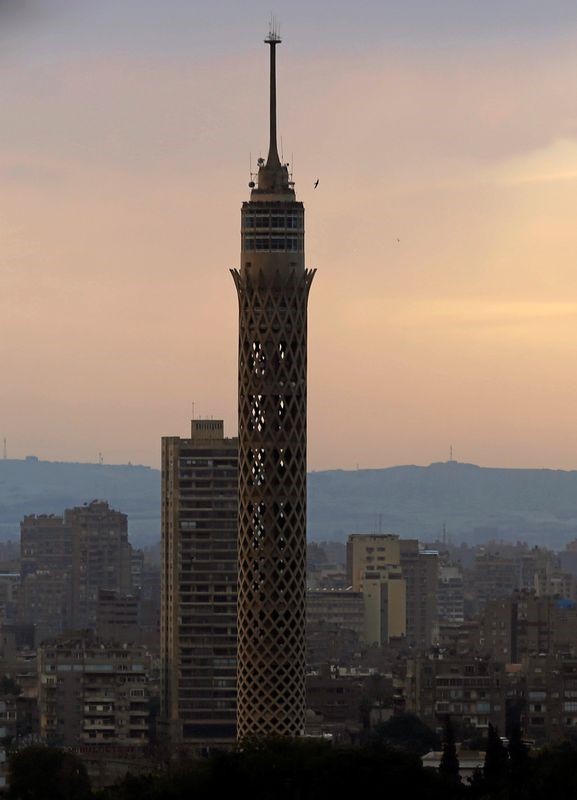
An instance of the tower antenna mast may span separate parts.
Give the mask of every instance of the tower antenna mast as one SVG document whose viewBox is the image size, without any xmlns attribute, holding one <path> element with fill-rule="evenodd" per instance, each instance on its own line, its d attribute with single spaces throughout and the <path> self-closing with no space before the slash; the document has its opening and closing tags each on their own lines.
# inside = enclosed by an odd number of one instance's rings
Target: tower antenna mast
<svg viewBox="0 0 577 800">
<path fill-rule="evenodd" d="M 276 81 L 276 46 L 281 43 L 280 30 L 276 19 L 273 15 L 270 20 L 268 37 L 264 40 L 270 47 L 270 124 L 269 151 L 267 161 L 267 166 L 272 167 L 276 167 L 280 166 L 280 162 L 277 144 Z"/>
</svg>

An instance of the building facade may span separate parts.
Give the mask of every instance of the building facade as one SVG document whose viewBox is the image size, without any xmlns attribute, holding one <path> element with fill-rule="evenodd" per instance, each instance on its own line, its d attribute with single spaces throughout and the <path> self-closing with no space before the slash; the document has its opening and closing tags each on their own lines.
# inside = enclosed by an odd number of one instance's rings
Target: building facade
<svg viewBox="0 0 577 800">
<path fill-rule="evenodd" d="M 101 589 L 115 591 L 121 594 L 130 594 L 132 590 L 131 557 L 131 547 L 128 541 L 128 527 L 126 515 L 109 507 L 108 502 L 95 500 L 82 506 L 65 510 L 64 515 L 64 524 L 73 530 L 73 595 L 72 624 L 74 628 L 88 627 L 95 628 L 99 593 Z"/>
<path fill-rule="evenodd" d="M 406 683 L 406 707 L 433 728 L 442 729 L 443 720 L 448 714 L 459 729 L 475 729 L 486 735 L 489 723 L 504 731 L 507 694 L 507 685 L 504 665 L 492 659 L 475 656 L 458 656 L 446 654 L 431 654 L 408 660 Z"/>
<path fill-rule="evenodd" d="M 353 631 L 359 639 L 362 639 L 364 628 L 364 606 L 362 593 L 345 590 L 308 590 L 307 595 L 307 625 L 319 627 L 327 625 Z"/>
<path fill-rule="evenodd" d="M 514 592 L 510 597 L 493 600 L 487 603 L 479 623 L 479 639 L 478 648 L 480 652 L 490 654 L 504 662 L 521 663 L 526 657 L 534 655 L 560 653 L 573 656 L 577 656 L 577 603 L 554 597 L 541 597 L 532 592 Z"/>
<path fill-rule="evenodd" d="M 362 591 L 363 580 L 366 572 L 372 573 L 381 571 L 391 566 L 400 566 L 400 543 L 399 536 L 392 534 L 350 534 L 347 541 L 347 580 L 354 591 Z"/>
<path fill-rule="evenodd" d="M 242 207 L 241 269 L 232 271 L 239 302 L 239 518 L 238 661 L 238 738 L 254 735 L 300 736 L 304 731 L 305 714 L 306 508 L 307 336 L 307 300 L 314 272 L 305 268 L 304 241 L 304 206 L 297 201 L 287 165 L 279 161 L 276 130 L 276 49 L 281 40 L 273 30 L 266 41 L 270 48 L 270 146 L 267 160 L 259 159 L 257 181 L 250 181 L 251 197 Z"/>
<path fill-rule="evenodd" d="M 143 746 L 149 742 L 149 684 L 150 660 L 145 648 L 102 642 L 91 634 L 64 636 L 45 643 L 38 649 L 38 704 L 40 720 L 40 735 L 49 744 L 67 747 L 88 744 Z"/>
<path fill-rule="evenodd" d="M 464 609 L 464 582 L 462 570 L 460 566 L 452 564 L 441 564 L 439 568 L 438 597 L 438 615 L 440 624 L 462 624 L 465 618 Z"/>
<path fill-rule="evenodd" d="M 400 540 L 400 557 L 402 573 L 407 585 L 406 618 L 406 632 L 408 644 L 423 650 L 429 648 L 438 638 L 438 607 L 439 557 L 437 551 L 421 549 L 417 539 Z"/>
<path fill-rule="evenodd" d="M 128 539 L 126 515 L 110 508 L 107 502 L 95 500 L 82 506 L 65 510 L 64 515 L 33 515 L 25 517 L 21 524 L 21 583 L 18 601 L 19 621 L 36 624 L 38 641 L 54 636 L 67 629 L 95 628 L 99 592 L 102 589 L 129 594 L 132 588 L 131 571 L 131 548 Z"/>
<path fill-rule="evenodd" d="M 388 643 L 392 638 L 400 638 L 406 636 L 407 605 L 407 590 L 406 581 L 401 569 L 401 546 L 399 537 L 392 534 L 352 534 L 347 539 L 347 576 L 353 590 L 362 592 L 364 603 L 364 624 L 362 638 L 365 643 L 380 645 Z"/>
<path fill-rule="evenodd" d="M 61 516 L 51 515 L 27 515 L 21 523 L 20 532 L 21 584 L 18 601 L 18 613 L 20 621 L 36 625 L 38 641 L 58 634 L 72 624 L 74 552 L 74 536 L 71 526 L 65 523 Z"/>
<path fill-rule="evenodd" d="M 199 748 L 231 744 L 236 738 L 236 630 L 238 469 L 237 439 L 224 438 L 224 423 L 219 420 L 192 420 L 190 438 L 164 437 L 162 441 L 162 546 L 161 625 L 161 715 L 173 743 Z"/>
<path fill-rule="evenodd" d="M 539 745 L 547 744 L 566 738 L 574 738 L 577 733 L 577 659 L 564 656 L 560 654 L 540 655 L 531 656 L 524 662 L 525 684 L 525 701 L 522 722 L 524 733 Z"/>
</svg>

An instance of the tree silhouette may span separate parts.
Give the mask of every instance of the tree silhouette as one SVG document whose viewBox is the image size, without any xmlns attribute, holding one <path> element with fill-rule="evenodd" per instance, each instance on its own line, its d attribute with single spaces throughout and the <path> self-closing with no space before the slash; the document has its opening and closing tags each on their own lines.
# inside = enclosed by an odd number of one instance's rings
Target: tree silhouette
<svg viewBox="0 0 577 800">
<path fill-rule="evenodd" d="M 488 730 L 487 748 L 483 770 L 483 780 L 486 791 L 491 792 L 497 792 L 507 786 L 509 772 L 508 767 L 508 753 L 499 736 L 498 729 L 489 723 Z"/>
<path fill-rule="evenodd" d="M 439 766 L 439 773 L 451 780 L 460 783 L 461 779 L 460 774 L 460 766 L 456 746 L 453 726 L 449 714 L 445 721 L 444 731 L 443 750 L 441 760 Z"/>
<path fill-rule="evenodd" d="M 531 769 L 529 750 L 522 740 L 521 729 L 519 725 L 515 725 L 511 730 L 508 747 L 509 761 L 510 791 L 511 798 L 519 798 L 524 797 L 529 783 Z"/>
<path fill-rule="evenodd" d="M 411 753 L 423 755 L 432 750 L 438 749 L 440 743 L 438 735 L 413 713 L 405 713 L 394 716 L 389 720 L 376 726 L 372 738 L 373 743 L 401 749 Z"/>
<path fill-rule="evenodd" d="M 88 800 L 91 796 L 90 784 L 84 764 L 76 755 L 56 748 L 35 745 L 13 753 L 10 758 L 10 785 L 9 796 L 10 800 Z"/>
</svg>

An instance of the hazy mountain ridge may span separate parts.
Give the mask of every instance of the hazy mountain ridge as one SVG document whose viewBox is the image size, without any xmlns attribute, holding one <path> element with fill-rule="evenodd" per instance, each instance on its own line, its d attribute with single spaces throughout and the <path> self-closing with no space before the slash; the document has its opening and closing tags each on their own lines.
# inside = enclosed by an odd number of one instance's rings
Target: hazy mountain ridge
<svg viewBox="0 0 577 800">
<path fill-rule="evenodd" d="M 312 473 L 309 479 L 310 509 L 310 530 L 314 538 L 344 538 L 350 532 L 389 530 L 405 535 L 433 538 L 439 535 L 445 523 L 449 535 L 480 540 L 495 535 L 510 538 L 524 537 L 530 541 L 543 540 L 555 544 L 577 535 L 577 471 L 488 468 L 455 462 L 443 462 L 424 467 L 406 466 L 375 470 L 339 471 Z"/>
<path fill-rule="evenodd" d="M 131 538 L 145 542 L 154 541 L 160 537 L 160 474 L 158 470 L 138 465 L 115 465 L 67 462 L 52 462 L 29 459 L 13 460 L 0 460 L 0 539 L 18 538 L 20 521 L 24 515 L 46 513 L 60 514 L 66 508 L 96 499 L 106 499 L 111 506 L 128 514 Z"/>
<path fill-rule="evenodd" d="M 351 532 L 393 531 L 403 535 L 432 539 L 438 537 L 445 523 L 450 536 L 476 541 L 491 537 L 522 538 L 558 546 L 577 535 L 577 471 L 487 468 L 456 462 L 445 462 L 423 467 L 411 465 L 380 469 L 346 471 L 340 470 L 314 472 L 309 475 L 309 539 L 343 539 Z M 65 508 L 98 498 L 107 499 L 112 506 L 128 514 L 131 537 L 134 542 L 146 544 L 158 539 L 160 531 L 160 471 L 144 466 L 95 464 L 26 460 L 0 460 L 0 539 L 17 538 L 20 520 L 27 513 L 61 513 Z"/>
</svg>

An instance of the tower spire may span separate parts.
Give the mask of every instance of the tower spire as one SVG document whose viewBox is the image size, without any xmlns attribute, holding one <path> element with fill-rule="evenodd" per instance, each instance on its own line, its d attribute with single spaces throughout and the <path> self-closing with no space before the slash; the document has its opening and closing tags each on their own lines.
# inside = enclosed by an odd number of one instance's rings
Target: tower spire
<svg viewBox="0 0 577 800">
<path fill-rule="evenodd" d="M 276 86 L 276 46 L 281 43 L 281 39 L 277 23 L 273 17 L 265 43 L 270 46 L 270 97 L 269 120 L 269 148 L 267 160 L 259 159 L 258 182 L 258 188 L 253 190 L 252 196 L 256 199 L 257 195 L 290 195 L 289 199 L 294 199 L 294 189 L 290 183 L 287 166 L 283 165 L 279 156 L 277 141 L 277 109 Z"/>
<path fill-rule="evenodd" d="M 281 167 L 277 144 L 276 96 L 276 46 L 281 43 L 278 27 L 275 19 L 273 18 L 270 25 L 268 35 L 265 41 L 270 47 L 270 125 L 269 148 L 267 163 L 267 168 L 277 168 Z"/>
</svg>

